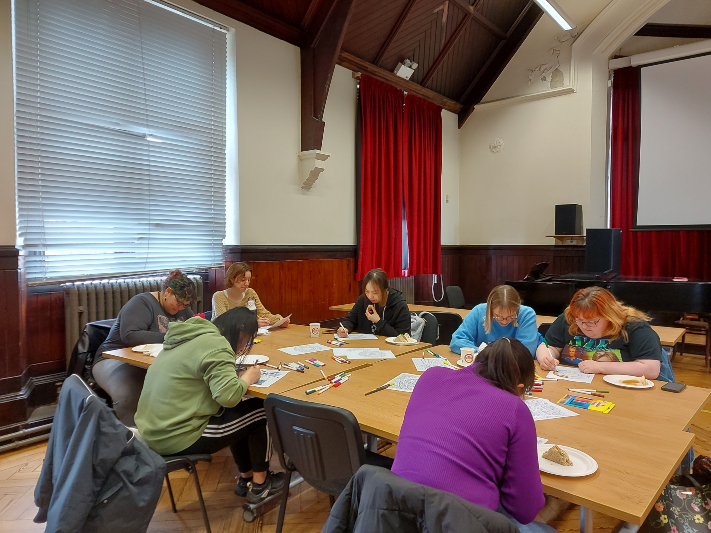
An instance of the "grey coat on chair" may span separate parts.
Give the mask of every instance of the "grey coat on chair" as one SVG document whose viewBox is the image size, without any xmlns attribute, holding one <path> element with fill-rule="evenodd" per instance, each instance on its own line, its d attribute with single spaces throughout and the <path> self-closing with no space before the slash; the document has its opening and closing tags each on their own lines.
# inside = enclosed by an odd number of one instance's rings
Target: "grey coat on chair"
<svg viewBox="0 0 711 533">
<path fill-rule="evenodd" d="M 467 501 L 456 495 L 405 480 L 388 470 L 380 467 L 364 465 L 355 474 L 332 508 L 322 533 L 452 533 L 456 532 L 479 533 L 519 533 L 515 525 L 503 515 Z"/>
<path fill-rule="evenodd" d="M 165 462 L 161 457 L 135 438 L 133 434 L 78 376 L 70 375 L 63 384 L 49 440 L 45 459 L 35 492 L 35 504 L 40 508 L 34 522 L 47 522 L 45 533 L 64 532 L 100 533 L 145 532 L 151 519 L 161 493 L 166 467 Z"/>
</svg>

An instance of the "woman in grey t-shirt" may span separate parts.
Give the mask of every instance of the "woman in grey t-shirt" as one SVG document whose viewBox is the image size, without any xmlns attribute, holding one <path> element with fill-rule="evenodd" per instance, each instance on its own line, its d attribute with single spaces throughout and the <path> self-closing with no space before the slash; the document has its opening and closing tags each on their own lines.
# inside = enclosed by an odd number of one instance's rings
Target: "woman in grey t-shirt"
<svg viewBox="0 0 711 533">
<path fill-rule="evenodd" d="M 104 358 L 101 354 L 110 350 L 141 345 L 162 343 L 170 322 L 185 320 L 194 315 L 188 304 L 197 297 L 194 283 L 178 269 L 170 273 L 163 283 L 160 292 L 148 292 L 135 295 L 121 309 L 106 339 L 96 352 L 92 368 L 93 377 L 97 384 L 110 395 L 116 415 L 125 425 L 134 426 L 134 416 L 147 370 L 117 360 Z"/>
</svg>

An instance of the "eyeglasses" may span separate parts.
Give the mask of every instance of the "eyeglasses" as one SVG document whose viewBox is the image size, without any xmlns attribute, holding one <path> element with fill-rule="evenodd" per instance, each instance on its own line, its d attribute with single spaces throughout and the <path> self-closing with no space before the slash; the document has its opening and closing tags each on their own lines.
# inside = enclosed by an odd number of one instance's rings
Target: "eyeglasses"
<svg viewBox="0 0 711 533">
<path fill-rule="evenodd" d="M 575 321 L 578 326 L 593 327 L 595 327 L 600 321 L 600 319 L 598 319 L 590 321 L 586 321 L 579 319 L 576 318 Z"/>
<path fill-rule="evenodd" d="M 514 321 L 517 319 L 517 315 L 513 315 L 506 317 L 504 317 L 493 315 L 493 319 L 503 322 L 508 321 Z"/>
</svg>

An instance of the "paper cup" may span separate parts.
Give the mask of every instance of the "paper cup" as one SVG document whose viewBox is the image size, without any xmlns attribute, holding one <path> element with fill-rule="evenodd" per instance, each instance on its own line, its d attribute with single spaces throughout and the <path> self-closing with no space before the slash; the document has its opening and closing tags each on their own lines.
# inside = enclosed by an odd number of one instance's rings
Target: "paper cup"
<svg viewBox="0 0 711 533">
<path fill-rule="evenodd" d="M 475 360 L 475 348 L 461 348 L 460 353 L 461 351 L 461 359 L 468 365 L 472 365 Z"/>
<path fill-rule="evenodd" d="M 310 330 L 310 336 L 313 337 L 319 337 L 320 335 L 320 323 L 311 323 L 309 324 Z"/>
</svg>

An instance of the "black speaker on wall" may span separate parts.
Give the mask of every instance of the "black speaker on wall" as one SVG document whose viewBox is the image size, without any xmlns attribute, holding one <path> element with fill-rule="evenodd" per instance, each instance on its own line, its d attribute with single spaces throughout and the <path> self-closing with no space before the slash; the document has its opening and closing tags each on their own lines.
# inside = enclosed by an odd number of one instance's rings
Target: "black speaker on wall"
<svg viewBox="0 0 711 533">
<path fill-rule="evenodd" d="M 562 204 L 555 206 L 555 235 L 582 235 L 582 205 L 576 204 Z"/>
<path fill-rule="evenodd" d="M 621 239 L 621 229 L 587 229 L 586 234 L 586 272 L 591 273 L 602 273 L 611 270 L 618 274 L 620 273 Z"/>
</svg>

